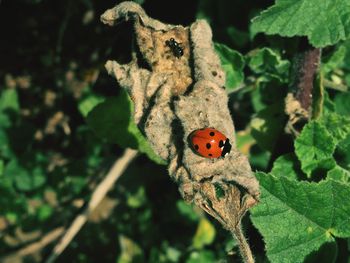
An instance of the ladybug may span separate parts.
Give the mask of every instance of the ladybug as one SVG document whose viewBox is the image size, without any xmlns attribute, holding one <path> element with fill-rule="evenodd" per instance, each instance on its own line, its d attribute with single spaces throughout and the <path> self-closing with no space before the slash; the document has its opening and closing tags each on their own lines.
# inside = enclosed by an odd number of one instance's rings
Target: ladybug
<svg viewBox="0 0 350 263">
<path fill-rule="evenodd" d="M 176 58 L 180 58 L 184 53 L 183 48 L 179 45 L 182 43 L 178 43 L 174 38 L 170 38 L 170 40 L 165 41 L 166 46 L 168 46 L 171 50 L 173 54 Z"/>
<path fill-rule="evenodd" d="M 228 138 L 222 133 L 214 128 L 202 128 L 204 129 L 199 129 L 192 132 L 189 136 L 190 145 L 195 152 L 200 155 L 207 158 L 214 158 L 225 157 L 230 151 L 232 147 L 230 143 Z"/>
</svg>

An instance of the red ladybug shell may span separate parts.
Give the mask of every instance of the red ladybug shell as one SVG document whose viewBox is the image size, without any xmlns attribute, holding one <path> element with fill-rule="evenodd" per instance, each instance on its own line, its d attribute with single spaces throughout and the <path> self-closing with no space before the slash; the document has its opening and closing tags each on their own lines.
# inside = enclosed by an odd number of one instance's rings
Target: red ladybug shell
<svg viewBox="0 0 350 263">
<path fill-rule="evenodd" d="M 202 129 L 196 130 L 189 135 L 191 146 L 196 153 L 204 157 L 209 158 L 216 158 L 223 157 L 230 152 L 231 148 L 231 144 L 229 143 L 229 139 L 221 132 L 213 128 L 206 128 Z"/>
</svg>

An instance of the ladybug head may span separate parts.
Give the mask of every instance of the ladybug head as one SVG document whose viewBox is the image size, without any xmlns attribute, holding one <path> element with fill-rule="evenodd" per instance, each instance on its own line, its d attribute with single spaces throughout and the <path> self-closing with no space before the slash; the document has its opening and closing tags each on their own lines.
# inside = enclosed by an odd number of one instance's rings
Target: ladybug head
<svg viewBox="0 0 350 263">
<path fill-rule="evenodd" d="M 230 153 L 232 146 L 230 143 L 228 138 L 227 138 L 223 146 L 223 148 L 221 156 L 224 157 L 228 154 Z"/>
</svg>

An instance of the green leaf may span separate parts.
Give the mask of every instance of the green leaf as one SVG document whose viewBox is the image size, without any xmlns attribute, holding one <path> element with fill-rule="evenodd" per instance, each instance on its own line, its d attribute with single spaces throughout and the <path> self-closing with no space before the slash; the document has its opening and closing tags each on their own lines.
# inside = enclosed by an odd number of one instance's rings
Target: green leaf
<svg viewBox="0 0 350 263">
<path fill-rule="evenodd" d="M 326 128 L 333 138 L 333 139 L 336 145 L 337 144 L 342 140 L 346 138 L 350 133 L 350 119 L 349 117 L 341 116 L 337 114 L 333 113 L 329 113 L 327 114 L 326 114 L 322 117 L 321 122 Z"/>
<path fill-rule="evenodd" d="M 89 94 L 89 95 L 81 100 L 78 104 L 78 108 L 81 114 L 85 117 L 86 117 L 91 110 L 96 106 L 103 101 L 104 101 L 104 98 L 100 96 L 93 94 Z"/>
<path fill-rule="evenodd" d="M 11 147 L 10 149 L 9 139 L 7 133 L 6 134 L 5 129 L 1 129 L 0 127 L 0 156 L 4 157 L 5 158 L 9 158 L 14 155 L 13 154 Z M 0 115 L 1 117 L 1 112 Z"/>
<path fill-rule="evenodd" d="M 350 38 L 348 39 L 342 43 L 341 42 L 341 46 L 344 46 L 346 50 L 346 53 L 345 58 L 343 62 L 342 68 L 344 68 L 349 74 L 350 69 Z M 349 82 L 346 83 L 350 84 Z M 350 75 L 348 75 L 348 76 L 349 77 Z"/>
<path fill-rule="evenodd" d="M 344 45 L 340 45 L 328 58 L 322 58 L 323 61 L 321 65 L 321 70 L 326 74 L 342 66 L 343 62 L 345 58 L 346 52 L 346 48 Z"/>
<path fill-rule="evenodd" d="M 341 165 L 343 167 L 349 170 L 350 170 L 350 135 L 348 136 L 338 144 L 335 153 L 336 158 L 337 156 L 337 163 Z"/>
<path fill-rule="evenodd" d="M 275 175 L 277 177 L 284 176 L 292 180 L 297 180 L 300 174 L 302 174 L 299 161 L 294 153 L 290 153 L 281 156 L 276 159 L 273 165 L 273 167 L 271 171 L 271 174 Z"/>
<path fill-rule="evenodd" d="M 19 103 L 17 91 L 14 89 L 5 89 L 1 92 L 0 97 L 0 128 L 10 128 L 13 123 L 15 118 L 19 112 L 20 108 Z"/>
<path fill-rule="evenodd" d="M 347 39 L 350 35 L 350 4 L 348 0 L 325 0 L 321 1 L 317 0 L 276 0 L 275 5 L 262 12 L 259 16 L 253 19 L 252 24 L 253 31 L 262 32 L 269 34 L 278 34 L 285 37 L 302 36 L 306 36 L 314 47 L 322 47 L 335 44 L 341 40 Z"/>
<path fill-rule="evenodd" d="M 54 211 L 52 207 L 47 204 L 43 204 L 38 210 L 37 215 L 39 221 L 43 222 L 49 218 L 50 218 Z"/>
<path fill-rule="evenodd" d="M 299 136 L 295 141 L 295 151 L 297 156 L 301 163 L 301 167 L 304 172 L 309 176 L 310 176 L 312 172 L 319 169 L 326 170 L 332 169 L 336 165 L 332 155 L 335 149 L 335 144 L 333 139 L 331 135 L 324 126 L 317 122 L 313 121 L 305 126 Z"/>
<path fill-rule="evenodd" d="M 200 251 L 195 251 L 191 253 L 189 257 L 186 261 L 186 263 L 201 263 L 216 262 L 214 253 L 212 251 L 206 250 L 202 250 Z"/>
<path fill-rule="evenodd" d="M 276 75 L 270 74 L 266 74 L 261 73 L 261 75 L 256 78 L 252 88 L 254 88 L 251 94 L 251 102 L 255 112 L 260 111 L 270 106 L 279 102 L 282 103 L 282 102 L 286 96 L 287 91 L 286 86 L 281 77 Z"/>
<path fill-rule="evenodd" d="M 253 80 L 253 90 L 251 93 L 252 102 L 255 112 L 259 111 L 271 105 L 283 100 L 286 96 L 290 63 L 288 60 L 283 60 L 279 54 L 273 50 L 268 48 L 264 48 L 260 49 L 256 49 L 248 53 L 246 56 L 247 63 L 250 69 L 253 71 L 254 75 L 251 79 Z"/>
<path fill-rule="evenodd" d="M 2 111 L 6 109 L 11 110 L 17 113 L 19 112 L 20 108 L 19 104 L 18 95 L 16 89 L 6 89 L 2 91 L 0 98 L 0 111 Z"/>
<path fill-rule="evenodd" d="M 194 248 L 201 249 L 206 245 L 210 245 L 214 240 L 216 233 L 216 231 L 214 227 L 207 218 L 202 218 L 199 223 L 195 234 L 193 238 L 192 244 Z"/>
<path fill-rule="evenodd" d="M 12 159 L 6 166 L 5 168 L 4 175 L 12 180 L 15 185 L 19 190 L 24 191 L 31 191 L 36 189 L 43 185 L 46 181 L 45 173 L 44 173 L 43 169 L 39 166 L 35 167 L 31 170 L 26 169 L 22 165 L 18 163 L 16 159 Z"/>
<path fill-rule="evenodd" d="M 221 64 L 226 74 L 226 82 L 225 86 L 229 89 L 234 89 L 238 87 L 243 81 L 244 80 L 244 76 L 243 69 L 245 64 L 244 57 L 238 52 L 230 48 L 223 44 L 215 43 L 215 48 L 220 58 L 221 62 Z"/>
<path fill-rule="evenodd" d="M 18 219 L 18 215 L 17 213 L 9 212 L 5 214 L 6 219 L 12 224 L 15 224 L 16 223 Z"/>
<path fill-rule="evenodd" d="M 251 210 L 251 218 L 253 223 L 261 233 L 266 244 L 267 255 L 271 262 L 277 263 L 282 262 L 291 262 L 296 263 L 303 262 L 304 258 L 312 252 L 318 250 L 323 243 L 335 241 L 334 237 L 350 237 L 350 202 L 343 202 L 350 196 L 350 186 L 333 180 L 322 181 L 319 183 L 299 182 L 283 177 L 276 177 L 272 175 L 261 173 L 256 174 L 260 184 L 262 192 L 260 204 Z"/>
<path fill-rule="evenodd" d="M 262 148 L 257 145 L 253 145 L 250 150 L 249 159 L 250 163 L 252 166 L 254 170 L 263 170 L 267 169 L 268 164 L 271 157 L 271 153 L 262 149 Z"/>
<path fill-rule="evenodd" d="M 136 149 L 138 148 L 137 137 L 132 133 L 128 131 L 133 128 L 131 120 L 131 104 L 130 104 L 126 93 L 122 92 L 118 97 L 109 98 L 105 101 L 99 104 L 88 114 L 87 118 L 87 122 L 89 126 L 93 129 L 98 136 L 112 143 L 116 143 L 122 147 L 128 147 Z"/>
<path fill-rule="evenodd" d="M 136 193 L 132 193 L 128 192 L 127 195 L 128 195 L 127 200 L 127 205 L 130 207 L 135 209 L 140 207 L 145 204 L 147 200 L 144 187 L 140 186 L 137 190 Z"/>
<path fill-rule="evenodd" d="M 226 239 L 225 246 L 225 252 L 228 253 L 232 252 L 233 249 L 238 246 L 238 243 L 236 239 L 234 238 L 229 237 Z"/>
<path fill-rule="evenodd" d="M 87 183 L 86 178 L 87 177 L 81 176 L 70 176 L 72 177 L 67 177 L 65 181 L 65 185 L 68 189 L 67 191 L 72 194 L 77 195 L 83 190 Z"/>
<path fill-rule="evenodd" d="M 178 210 L 180 214 L 184 216 L 187 220 L 194 222 L 196 222 L 198 221 L 200 217 L 198 214 L 198 212 L 195 212 L 193 206 L 188 204 L 182 200 L 178 200 L 176 203 L 177 210 Z"/>
<path fill-rule="evenodd" d="M 341 115 L 350 116 L 350 106 L 349 108 L 350 102 L 350 92 L 345 92 L 347 93 L 338 93 L 335 97 L 334 101 L 335 105 L 335 109 L 337 113 Z"/>
<path fill-rule="evenodd" d="M 347 170 L 337 165 L 336 167 L 335 167 L 327 173 L 327 178 L 335 180 L 346 183 L 350 182 L 350 172 Z"/>
<path fill-rule="evenodd" d="M 181 256 L 181 251 L 175 248 L 171 247 L 168 246 L 166 249 L 165 254 L 167 259 L 171 262 L 179 262 L 179 260 Z"/>
<path fill-rule="evenodd" d="M 290 64 L 289 60 L 283 60 L 280 55 L 271 49 L 267 48 L 263 48 L 261 49 L 257 49 L 252 51 L 247 54 L 248 65 L 253 72 L 266 75 L 267 73 L 276 76 L 282 75 L 283 76 L 288 76 Z"/>
<path fill-rule="evenodd" d="M 138 262 L 142 262 L 143 252 L 139 245 L 131 239 L 123 235 L 119 235 L 119 243 L 121 251 L 121 253 L 119 257 L 118 258 L 117 263 L 127 263 Z"/>
<path fill-rule="evenodd" d="M 330 113 L 335 111 L 335 105 L 332 100 L 331 100 L 329 95 L 326 89 L 323 88 L 322 93 L 323 91 L 323 106 L 322 110 L 324 114 Z"/>
<path fill-rule="evenodd" d="M 245 46 L 249 41 L 249 34 L 245 31 L 241 31 L 236 28 L 232 26 L 228 26 L 225 30 L 227 35 L 232 43 L 236 45 L 236 46 L 240 48 Z"/>
<path fill-rule="evenodd" d="M 275 145 L 280 134 L 283 128 L 284 120 L 283 108 L 283 104 L 279 103 L 270 106 L 258 112 L 255 118 L 252 119 L 251 124 L 252 131 L 251 132 L 252 136 L 256 141 L 259 146 L 266 150 L 271 151 L 274 149 Z"/>
<path fill-rule="evenodd" d="M 144 137 L 134 122 L 132 116 L 133 107 L 129 98 L 125 91 L 122 91 L 118 97 L 109 98 L 97 105 L 94 109 L 90 111 L 87 117 L 87 123 L 96 134 L 101 138 L 106 140 L 111 143 L 115 143 L 124 148 L 131 147 L 129 148 L 137 149 L 141 152 L 146 154 L 152 160 L 160 164 L 165 164 L 165 161 L 155 154 L 148 142 Z"/>
<path fill-rule="evenodd" d="M 16 217 L 16 214 L 21 214 L 25 213 L 25 208 L 27 201 L 25 200 L 25 196 L 21 195 L 14 189 L 13 184 L 10 178 L 9 178 L 5 175 L 5 171 L 4 169 L 4 174 L 0 176 L 0 190 L 1 194 L 0 203 L 0 215 L 6 215 L 14 214 Z"/>
<path fill-rule="evenodd" d="M 0 176 L 2 176 L 4 171 L 4 161 L 0 159 Z"/>
</svg>

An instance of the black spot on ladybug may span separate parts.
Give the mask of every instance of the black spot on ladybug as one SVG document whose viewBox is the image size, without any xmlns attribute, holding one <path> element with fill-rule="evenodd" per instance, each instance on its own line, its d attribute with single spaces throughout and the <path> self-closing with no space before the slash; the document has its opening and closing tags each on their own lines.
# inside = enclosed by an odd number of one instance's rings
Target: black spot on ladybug
<svg viewBox="0 0 350 263">
<path fill-rule="evenodd" d="M 211 148 L 211 144 L 209 143 L 207 143 L 206 146 L 207 149 L 210 149 Z"/>
<path fill-rule="evenodd" d="M 220 148 L 224 146 L 223 140 L 220 140 L 219 142 L 219 146 Z"/>
<path fill-rule="evenodd" d="M 210 132 L 209 134 L 210 136 L 214 136 L 215 134 L 215 132 Z"/>
<path fill-rule="evenodd" d="M 199 147 L 196 143 L 195 148 L 197 151 L 199 148 Z"/>
<path fill-rule="evenodd" d="M 211 157 L 212 155 L 213 154 L 209 154 L 207 155 Z"/>
</svg>

